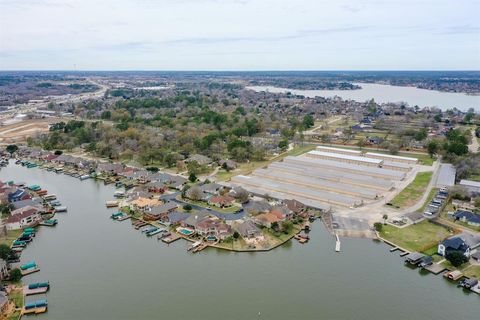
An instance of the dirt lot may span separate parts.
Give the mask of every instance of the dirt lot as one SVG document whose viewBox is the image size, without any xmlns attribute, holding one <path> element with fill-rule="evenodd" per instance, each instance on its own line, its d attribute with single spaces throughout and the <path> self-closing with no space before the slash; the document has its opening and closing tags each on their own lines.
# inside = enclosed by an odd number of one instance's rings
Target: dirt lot
<svg viewBox="0 0 480 320">
<path fill-rule="evenodd" d="M 58 121 L 58 119 L 50 118 L 46 119 L 41 119 L 27 120 L 3 126 L 0 126 L 0 144 L 7 144 L 24 142 L 28 136 L 32 136 L 38 133 L 47 132 L 49 128 L 49 124 Z"/>
</svg>

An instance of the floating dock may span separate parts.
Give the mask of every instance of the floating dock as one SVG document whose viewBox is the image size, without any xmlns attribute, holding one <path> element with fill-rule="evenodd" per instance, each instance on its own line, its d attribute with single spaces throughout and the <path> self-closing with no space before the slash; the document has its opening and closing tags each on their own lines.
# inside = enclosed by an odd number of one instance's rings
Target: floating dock
<svg viewBox="0 0 480 320">
<path fill-rule="evenodd" d="M 29 295 L 41 294 L 46 293 L 49 289 L 50 287 L 49 282 L 42 282 L 38 283 L 32 283 L 23 287 L 23 290 L 24 294 L 28 296 Z"/>
<path fill-rule="evenodd" d="M 46 300 L 42 299 L 44 300 L 38 300 L 33 302 L 27 303 L 25 305 L 22 309 L 22 314 L 38 314 L 46 312 L 48 304 Z"/>
<path fill-rule="evenodd" d="M 161 239 L 162 241 L 168 244 L 173 242 L 181 238 L 182 237 L 178 234 L 174 233 L 169 236 L 165 237 Z"/>
</svg>

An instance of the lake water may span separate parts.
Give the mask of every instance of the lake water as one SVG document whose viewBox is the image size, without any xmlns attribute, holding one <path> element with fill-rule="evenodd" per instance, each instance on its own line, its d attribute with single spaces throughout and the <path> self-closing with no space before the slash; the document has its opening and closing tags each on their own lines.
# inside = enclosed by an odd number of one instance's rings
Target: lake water
<svg viewBox="0 0 480 320">
<path fill-rule="evenodd" d="M 462 93 L 458 93 L 442 92 L 417 88 L 366 83 L 354 83 L 360 85 L 363 89 L 355 90 L 299 90 L 266 86 L 251 86 L 247 88 L 257 91 L 268 91 L 274 93 L 279 93 L 290 92 L 293 94 L 303 95 L 307 97 L 314 97 L 318 96 L 325 97 L 332 97 L 337 96 L 347 100 L 353 100 L 363 102 L 373 98 L 377 103 L 400 102 L 406 102 L 409 106 L 430 107 L 436 106 L 443 110 L 455 107 L 460 110 L 466 110 L 473 108 L 480 113 L 480 96 L 469 95 Z"/>
<path fill-rule="evenodd" d="M 0 171 L 0 180 L 14 180 L 39 185 L 58 196 L 59 200 L 68 207 L 68 213 L 58 213 L 59 224 L 55 228 L 41 227 L 35 239 L 22 254 L 22 263 L 36 260 L 42 271 L 25 277 L 24 282 L 49 280 L 52 288 L 47 295 L 49 312 L 34 318 L 63 320 L 98 319 L 114 320 L 125 319 L 270 319 L 274 320 L 291 319 L 477 319 L 480 312 L 480 297 L 473 293 L 463 291 L 441 277 L 405 267 L 398 253 L 390 253 L 386 245 L 366 239 L 342 239 L 342 253 L 334 253 L 334 239 L 325 232 L 320 221 L 314 223 L 310 243 L 302 245 L 294 241 L 267 253 L 239 253 L 210 249 L 194 255 L 186 251 L 187 244 L 182 240 L 169 245 L 147 237 L 132 227 L 129 221 L 116 222 L 108 218 L 113 211 L 105 209 L 105 201 L 113 198 L 114 188 L 90 180 L 84 181 L 38 169 L 29 169 L 12 164 Z"/>
</svg>

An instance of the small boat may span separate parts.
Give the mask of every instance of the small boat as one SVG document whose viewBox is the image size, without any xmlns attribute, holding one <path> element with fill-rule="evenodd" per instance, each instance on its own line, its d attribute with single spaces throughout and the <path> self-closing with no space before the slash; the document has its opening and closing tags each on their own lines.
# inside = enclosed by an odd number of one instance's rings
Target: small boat
<svg viewBox="0 0 480 320">
<path fill-rule="evenodd" d="M 40 223 L 40 225 L 47 226 L 54 226 L 58 224 L 58 220 L 56 219 L 47 219 Z"/>
<path fill-rule="evenodd" d="M 52 206 L 60 206 L 61 204 L 62 203 L 58 200 L 54 200 L 52 201 L 51 201 L 48 203 Z"/>
<path fill-rule="evenodd" d="M 63 172 L 63 168 L 55 168 L 54 171 L 55 173 L 59 173 Z"/>
<path fill-rule="evenodd" d="M 36 184 L 28 186 L 28 189 L 32 191 L 40 191 L 41 189 L 41 187 L 39 185 Z"/>
<path fill-rule="evenodd" d="M 55 212 L 65 212 L 67 211 L 67 207 L 65 206 L 57 206 L 59 207 L 55 207 Z"/>
<path fill-rule="evenodd" d="M 44 200 L 48 200 L 46 201 L 52 200 L 56 200 L 57 198 L 55 194 L 48 194 L 44 196 Z"/>
<path fill-rule="evenodd" d="M 189 251 L 196 248 L 202 244 L 202 241 L 199 241 L 195 242 L 187 248 L 187 251 Z"/>
<path fill-rule="evenodd" d="M 119 190 L 114 192 L 114 197 L 116 198 L 120 198 L 125 197 L 125 192 Z"/>
<path fill-rule="evenodd" d="M 43 196 L 47 195 L 48 191 L 43 189 L 41 190 L 40 190 L 36 192 L 38 196 Z"/>
<path fill-rule="evenodd" d="M 148 237 L 153 236 L 160 233 L 161 231 L 162 233 L 162 229 L 156 228 L 155 230 L 147 232 L 148 233 L 146 233 Z"/>
<path fill-rule="evenodd" d="M 82 175 L 78 178 L 83 181 L 84 180 L 86 180 L 90 178 L 90 175 Z"/>
<path fill-rule="evenodd" d="M 26 247 L 27 243 L 26 241 L 20 240 L 16 240 L 14 241 L 13 241 L 12 245 L 12 249 L 16 248 L 21 247 L 21 248 Z"/>
<path fill-rule="evenodd" d="M 156 230 L 157 228 L 150 225 L 148 225 L 146 226 L 141 228 L 140 231 L 143 233 L 148 233 L 148 232 Z"/>
</svg>

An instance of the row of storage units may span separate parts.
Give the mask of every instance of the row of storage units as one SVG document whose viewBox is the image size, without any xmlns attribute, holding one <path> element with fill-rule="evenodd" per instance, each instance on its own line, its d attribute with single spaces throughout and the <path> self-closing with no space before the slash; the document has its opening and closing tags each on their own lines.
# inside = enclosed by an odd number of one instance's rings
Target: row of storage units
<svg viewBox="0 0 480 320">
<path fill-rule="evenodd" d="M 302 156 L 298 157 L 289 156 L 284 158 L 284 162 L 291 163 L 296 163 L 300 165 L 308 167 L 325 168 L 333 169 L 338 171 L 351 173 L 360 174 L 367 176 L 391 180 L 403 180 L 406 176 L 405 172 L 375 167 L 372 167 L 355 164 L 341 162 L 329 160 L 320 159 L 316 159 Z"/>
<path fill-rule="evenodd" d="M 332 205 L 335 205 L 347 207 L 356 207 L 362 205 L 363 201 L 361 198 L 327 191 L 316 189 L 312 189 L 311 187 L 294 184 L 287 182 L 273 180 L 255 176 L 246 176 L 240 175 L 232 178 L 230 182 L 241 185 L 248 190 L 252 192 L 248 187 L 253 187 L 262 190 L 266 193 L 270 194 L 272 191 L 279 192 L 291 195 L 291 198 L 298 199 L 295 197 L 301 197 Z"/>
<path fill-rule="evenodd" d="M 257 169 L 251 175 L 263 178 L 292 184 L 330 192 L 334 192 L 340 194 L 355 196 L 371 200 L 377 199 L 380 193 L 376 190 L 369 189 L 347 184 L 340 182 L 334 182 L 315 177 L 302 175 L 300 174 L 288 172 L 279 172 L 274 169 Z"/>
<path fill-rule="evenodd" d="M 289 163 L 286 161 L 273 163 L 268 167 L 276 170 L 279 172 L 289 172 L 317 178 L 335 182 L 341 182 L 357 186 L 383 191 L 391 191 L 394 187 L 394 182 L 385 179 L 372 177 L 371 176 L 353 173 L 337 171 L 329 168 L 320 168 L 311 166 L 307 167 L 296 163 Z"/>
</svg>

